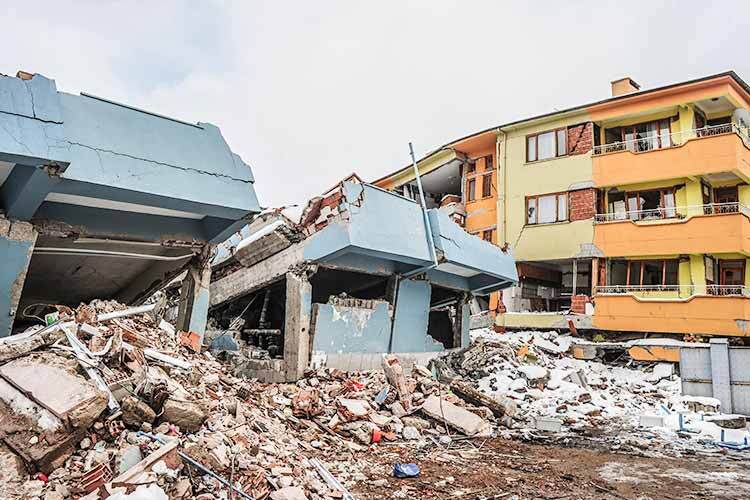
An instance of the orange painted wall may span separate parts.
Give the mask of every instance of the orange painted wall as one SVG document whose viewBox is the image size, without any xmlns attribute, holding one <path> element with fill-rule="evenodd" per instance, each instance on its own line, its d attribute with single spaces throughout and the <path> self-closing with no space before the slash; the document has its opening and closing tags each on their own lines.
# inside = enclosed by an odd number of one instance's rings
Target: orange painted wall
<svg viewBox="0 0 750 500">
<path fill-rule="evenodd" d="M 698 215 L 682 220 L 646 223 L 636 223 L 631 220 L 594 224 L 594 243 L 608 257 L 625 257 L 688 254 L 750 252 L 750 221 L 747 216 L 739 213 L 712 215 Z"/>
<path fill-rule="evenodd" d="M 640 95 L 636 94 L 631 97 L 589 106 L 587 109 L 593 121 L 600 121 L 634 114 L 643 113 L 699 100 L 726 95 L 735 105 L 750 108 L 750 99 L 745 91 L 730 77 L 725 76 L 718 78 Z"/>
<path fill-rule="evenodd" d="M 649 301 L 641 300 L 629 295 L 604 295 L 600 294 L 595 297 L 596 312 L 594 316 L 594 327 L 602 330 L 623 331 L 635 331 L 661 333 L 706 334 L 741 336 L 749 335 L 738 325 L 736 320 L 750 320 L 750 298 L 718 296 L 697 296 L 681 301 Z"/>
<path fill-rule="evenodd" d="M 626 151 L 605 154 L 593 157 L 593 174 L 594 182 L 597 187 L 604 187 L 640 183 L 722 172 L 734 172 L 745 179 L 750 179 L 750 151 L 735 133 L 715 136 L 692 139 L 680 146 L 637 153 Z"/>
<path fill-rule="evenodd" d="M 466 180 L 467 184 L 470 179 L 476 179 L 477 186 L 476 189 L 477 198 L 472 201 L 465 200 L 464 202 L 467 214 L 466 221 L 466 231 L 472 233 L 486 229 L 495 229 L 497 222 L 497 175 L 495 153 L 494 147 L 487 147 L 467 151 L 463 151 L 470 158 L 476 158 L 476 172 L 467 176 Z M 481 199 L 483 176 L 487 171 L 492 171 L 491 177 L 492 183 L 491 195 Z M 493 156 L 493 165 L 488 169 L 484 159 L 489 155 Z M 493 243 L 497 243 L 497 231 L 493 236 Z M 468 194 L 468 189 L 464 191 Z"/>
</svg>

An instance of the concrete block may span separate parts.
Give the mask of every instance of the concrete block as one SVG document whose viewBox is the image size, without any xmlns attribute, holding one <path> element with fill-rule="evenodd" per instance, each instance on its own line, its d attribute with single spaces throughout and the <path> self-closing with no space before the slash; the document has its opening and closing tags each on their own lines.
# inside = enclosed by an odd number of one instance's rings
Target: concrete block
<svg viewBox="0 0 750 500">
<path fill-rule="evenodd" d="M 535 417 L 535 428 L 542 431 L 549 432 L 560 432 L 562 428 L 563 421 L 559 419 L 550 417 Z"/>
<path fill-rule="evenodd" d="M 640 415 L 639 425 L 642 427 L 665 427 L 665 420 L 664 416 L 652 415 Z"/>
</svg>

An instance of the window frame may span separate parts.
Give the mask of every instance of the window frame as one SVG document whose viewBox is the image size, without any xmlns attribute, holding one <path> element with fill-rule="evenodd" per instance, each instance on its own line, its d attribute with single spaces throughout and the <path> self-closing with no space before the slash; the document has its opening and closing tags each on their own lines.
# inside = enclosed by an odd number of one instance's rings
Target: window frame
<svg viewBox="0 0 750 500">
<path fill-rule="evenodd" d="M 562 191 L 560 192 L 548 193 L 537 195 L 525 196 L 525 225 L 541 225 L 562 223 L 570 221 L 570 192 L 566 191 Z M 555 196 L 555 222 L 539 222 L 539 199 L 550 196 Z M 559 209 L 560 205 L 559 199 L 562 195 L 566 197 L 566 215 L 564 219 L 560 219 Z M 535 200 L 535 222 L 529 222 L 529 201 L 533 199 Z"/>
<path fill-rule="evenodd" d="M 481 195 L 481 199 L 491 198 L 494 195 L 492 194 L 493 188 L 493 172 L 489 171 L 481 174 L 477 177 L 482 177 L 482 184 Z M 489 185 L 488 194 L 485 194 L 485 186 Z"/>
<path fill-rule="evenodd" d="M 492 229 L 485 229 L 481 231 L 481 239 L 490 243 L 493 243 L 495 228 L 490 228 Z M 485 236 L 488 236 L 489 234 L 489 239 Z"/>
<path fill-rule="evenodd" d="M 633 260 L 627 260 L 626 285 L 624 286 L 633 287 L 653 286 L 658 287 L 679 287 L 679 259 L 635 259 Z M 661 263 L 662 273 L 661 284 L 657 285 L 643 285 L 644 267 L 645 269 L 644 263 L 654 263 L 657 262 Z M 667 262 L 673 262 L 677 264 L 677 284 L 666 284 L 667 268 Z M 638 280 L 637 284 L 632 283 L 632 268 L 636 264 L 640 265 Z"/>
<path fill-rule="evenodd" d="M 658 211 L 661 219 L 670 219 L 679 217 L 677 210 L 677 196 L 678 186 L 670 186 L 663 188 L 644 189 L 631 191 L 622 191 L 625 205 L 625 216 L 623 220 L 645 220 L 641 217 L 643 211 L 640 194 L 644 193 L 659 192 L 659 206 L 652 211 Z M 630 208 L 629 201 L 631 197 L 635 197 L 638 205 L 635 211 L 638 215 L 636 218 L 633 218 Z M 665 203 L 665 193 L 671 193 L 674 203 L 673 207 L 667 207 Z M 616 214 L 612 207 L 612 202 L 607 198 L 607 207 L 608 213 Z M 670 209 L 675 214 L 672 216 L 667 216 Z"/>
<path fill-rule="evenodd" d="M 569 156 L 568 137 L 568 127 L 558 127 L 558 128 L 547 130 L 541 132 L 525 135 L 526 163 L 532 163 L 560 158 Z M 544 135 L 552 132 L 554 139 L 554 154 L 552 157 L 541 159 L 539 157 L 539 136 Z M 559 154 L 558 132 L 564 131 L 565 138 L 564 142 L 565 150 L 564 154 Z M 529 150 L 529 139 L 534 137 L 534 160 L 530 159 Z"/>
<path fill-rule="evenodd" d="M 478 176 L 473 176 L 467 179 L 466 192 L 466 201 L 469 202 L 475 201 L 477 199 L 476 194 L 476 188 L 477 180 Z"/>
</svg>

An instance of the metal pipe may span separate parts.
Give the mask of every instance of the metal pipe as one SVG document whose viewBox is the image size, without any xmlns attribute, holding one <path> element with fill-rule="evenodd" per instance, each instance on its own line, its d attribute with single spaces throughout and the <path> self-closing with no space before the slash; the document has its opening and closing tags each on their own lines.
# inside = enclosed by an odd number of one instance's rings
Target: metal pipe
<svg viewBox="0 0 750 500">
<path fill-rule="evenodd" d="M 429 245 L 431 259 L 433 263 L 425 267 L 419 268 L 404 274 L 403 276 L 407 278 L 435 268 L 439 265 L 437 254 L 427 211 L 425 198 L 420 176 L 413 148 L 413 144 L 409 141 L 409 147 L 415 178 L 419 192 L 424 224 L 427 235 L 428 247 Z"/>
<path fill-rule="evenodd" d="M 113 251 L 104 250 L 82 249 L 54 247 L 36 247 L 33 254 L 50 255 L 67 255 L 96 256 L 122 258 L 130 258 L 147 260 L 166 261 L 177 261 L 192 258 L 193 253 L 179 256 L 169 256 Z"/>
</svg>

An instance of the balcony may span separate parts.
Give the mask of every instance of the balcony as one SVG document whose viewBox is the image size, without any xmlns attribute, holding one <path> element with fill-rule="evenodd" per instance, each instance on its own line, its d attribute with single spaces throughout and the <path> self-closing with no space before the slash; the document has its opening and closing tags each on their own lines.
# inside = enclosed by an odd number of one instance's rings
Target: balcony
<svg viewBox="0 0 750 500">
<path fill-rule="evenodd" d="M 649 136 L 636 139 L 595 146 L 593 150 L 593 181 L 598 188 L 704 175 L 731 173 L 746 181 L 750 181 L 750 130 L 730 123 L 697 129 Z"/>
<path fill-rule="evenodd" d="M 662 208 L 650 210 L 600 214 L 595 215 L 594 236 L 594 243 L 607 257 L 616 257 L 668 255 L 696 253 L 740 253 L 750 254 L 750 208 L 739 203 L 721 203 L 717 204 Z"/>
<path fill-rule="evenodd" d="M 646 331 L 656 333 L 674 333 L 683 334 L 748 336 L 747 324 L 750 319 L 750 290 L 743 286 L 701 286 L 647 287 L 606 286 L 597 288 L 595 303 L 594 328 L 615 331 Z"/>
</svg>

